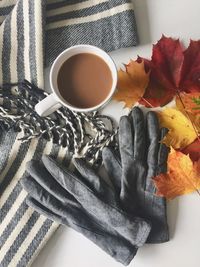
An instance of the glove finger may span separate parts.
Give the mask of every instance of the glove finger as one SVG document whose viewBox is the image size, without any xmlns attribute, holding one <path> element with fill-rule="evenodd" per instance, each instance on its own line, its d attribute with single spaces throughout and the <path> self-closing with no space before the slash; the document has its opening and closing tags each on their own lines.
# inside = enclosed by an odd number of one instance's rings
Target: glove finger
<svg viewBox="0 0 200 267">
<path fill-rule="evenodd" d="M 40 184 L 43 189 L 47 190 L 47 191 L 58 199 L 65 202 L 67 200 L 70 198 L 72 199 L 72 196 L 58 183 L 41 163 L 37 161 L 33 160 L 29 162 L 28 162 L 26 166 L 27 168 L 27 172 L 31 175 L 32 179 L 33 181 L 33 179 L 39 184 Z M 28 179 L 28 177 L 24 179 L 22 179 L 22 183 L 24 187 L 28 187 L 29 186 L 30 176 Z"/>
<path fill-rule="evenodd" d="M 46 216 L 47 217 L 52 220 L 62 224 L 65 225 L 69 226 L 76 230 L 80 232 L 84 231 L 88 229 L 90 232 L 93 230 L 100 235 L 104 235 L 105 233 L 102 226 L 97 223 L 99 222 L 94 222 L 90 216 L 86 213 L 85 212 L 81 206 L 79 206 L 79 209 L 75 209 L 72 205 L 71 207 L 67 206 L 67 208 L 66 212 L 62 213 L 58 210 L 57 209 L 56 203 L 54 202 L 51 207 L 47 207 L 36 198 L 32 197 L 29 194 L 26 199 L 26 203 L 33 208 L 39 213 Z M 81 231 L 79 230 L 82 229 Z"/>
<path fill-rule="evenodd" d="M 76 200 L 71 198 L 67 201 L 64 203 L 59 200 L 54 196 L 49 193 L 49 192 L 45 190 L 35 181 L 30 177 L 27 177 L 22 179 L 23 180 L 22 184 L 24 188 L 27 192 L 29 196 L 33 198 L 37 201 L 47 209 L 58 215 L 63 218 L 65 217 L 69 217 L 76 214 L 76 216 L 82 216 L 82 207 L 80 203 Z"/>
<path fill-rule="evenodd" d="M 102 207 L 100 213 L 91 214 L 85 211 L 79 203 L 69 203 L 65 205 L 54 197 L 49 194 L 48 192 L 44 191 L 42 195 L 37 194 L 38 190 L 34 187 L 30 193 L 29 191 L 29 198 L 31 197 L 35 199 L 34 203 L 40 203 L 39 208 L 45 207 L 45 212 L 43 209 L 43 213 L 49 211 L 48 217 L 52 219 L 51 214 L 52 213 L 60 216 L 60 222 L 74 228 L 74 225 L 81 225 L 82 227 L 86 227 L 90 226 L 90 229 L 97 226 L 103 225 L 108 230 L 114 232 L 117 236 L 121 235 L 126 239 L 132 244 L 138 247 L 142 246 L 146 240 L 149 234 L 150 230 L 150 225 L 145 221 L 141 218 L 137 217 L 130 219 L 127 215 L 122 213 L 118 210 L 114 208 L 108 209 L 104 209 L 104 212 L 102 214 Z M 97 211 L 99 211 L 99 207 L 97 205 Z M 93 226 L 93 221 L 95 221 L 95 226 Z M 35 205 L 36 210 L 38 205 Z M 106 221 L 104 218 L 106 215 Z M 90 206 L 92 206 L 91 203 L 90 201 Z"/>
<path fill-rule="evenodd" d="M 167 161 L 169 152 L 169 148 L 164 144 L 161 142 L 167 133 L 168 131 L 168 129 L 164 128 L 162 128 L 161 131 L 160 137 L 161 135 L 159 148 L 158 155 L 158 161 L 157 166 L 158 164 L 157 170 L 157 174 L 155 175 L 159 175 L 161 173 L 166 173 L 167 171 Z"/>
<path fill-rule="evenodd" d="M 104 196 L 105 197 L 109 199 L 107 200 L 111 200 L 114 196 L 112 188 L 106 183 L 104 179 L 103 179 L 98 175 L 96 173 L 94 169 L 82 159 L 78 158 L 75 158 L 73 162 L 76 168 L 81 175 L 80 178 L 84 184 L 85 184 L 90 187 L 93 191 L 100 195 Z"/>
<path fill-rule="evenodd" d="M 126 265 L 128 264 L 135 255 L 137 251 L 137 247 L 134 246 L 122 236 L 118 235 L 112 228 L 106 228 L 100 225 L 89 217 L 88 214 L 80 217 L 80 215 L 74 215 L 73 221 L 68 218 L 64 218 L 48 209 L 39 202 L 32 197 L 28 196 L 26 200 L 26 203 L 33 208 L 39 213 L 47 217 L 51 220 L 55 221 L 62 224 L 70 226 L 73 229 L 82 234 L 97 245 L 107 253 L 118 261 Z"/>
<path fill-rule="evenodd" d="M 121 158 L 122 166 L 127 163 L 127 159 L 133 159 L 134 155 L 133 147 L 134 143 L 133 144 L 134 136 L 134 135 L 130 120 L 128 116 L 122 116 L 120 120 L 119 127 L 119 146 Z"/>
<path fill-rule="evenodd" d="M 60 210 L 56 207 L 60 204 L 55 202 L 57 201 L 52 201 L 51 206 L 46 207 L 45 201 L 38 198 L 38 195 L 35 195 L 34 197 L 29 194 L 26 200 L 26 203 L 31 206 L 35 208 L 39 213 L 46 215 L 50 219 L 55 220 L 57 218 L 59 219 L 59 223 L 61 223 L 69 226 L 73 226 L 73 224 L 77 225 L 81 225 L 83 227 L 91 228 L 102 228 L 109 229 L 109 232 L 113 232 L 113 233 L 117 234 L 114 227 L 112 229 L 112 225 L 108 226 L 104 224 L 101 223 L 101 217 L 100 217 L 95 221 L 93 215 L 92 217 L 89 213 L 85 212 L 81 205 L 78 206 L 78 209 L 75 209 L 75 206 L 66 206 L 65 210 L 64 212 L 60 212 Z M 45 192 L 44 194 L 44 198 L 46 198 Z M 91 227 L 94 223 L 95 227 Z M 54 219 L 53 218 L 55 214 L 56 218 Z M 101 230 L 102 234 L 105 232 Z"/>
<path fill-rule="evenodd" d="M 57 181 L 64 188 L 78 200 L 78 198 L 82 199 L 79 201 L 82 205 L 82 200 L 87 203 L 88 199 L 83 196 L 81 192 L 90 192 L 89 196 L 95 195 L 102 198 L 105 202 L 110 203 L 115 206 L 116 202 L 116 195 L 112 188 L 102 179 L 95 173 L 93 169 L 89 166 L 81 159 L 75 159 L 74 164 L 77 169 L 79 173 L 75 175 L 75 174 L 64 168 L 55 161 L 49 157 L 43 155 L 42 159 L 45 166 L 51 174 Z"/>
<path fill-rule="evenodd" d="M 76 230 L 80 232 L 80 228 L 82 231 L 87 230 L 91 232 L 93 231 L 98 234 L 104 236 L 106 228 L 104 230 L 103 225 L 101 225 L 97 222 L 93 221 L 89 214 L 85 213 L 81 207 L 80 205 L 80 210 L 78 214 L 75 210 L 75 212 L 69 212 L 70 215 L 66 217 L 63 216 L 63 214 L 61 215 L 58 213 L 53 211 L 42 204 L 37 199 L 33 198 L 29 194 L 26 200 L 27 205 L 33 208 L 39 213 L 46 216 L 47 217 L 51 220 L 71 227 Z M 109 234 L 115 233 L 114 229 L 110 229 Z"/>
<path fill-rule="evenodd" d="M 105 147 L 102 152 L 102 155 L 103 163 L 111 181 L 118 195 L 120 194 L 121 186 L 122 170 L 121 163 L 119 158 L 116 154 L 111 148 Z"/>
<path fill-rule="evenodd" d="M 148 234 L 150 230 L 150 225 L 145 221 L 143 219 L 134 217 L 134 218 L 131 217 L 117 206 L 118 205 L 114 202 L 107 201 L 107 197 L 103 195 L 99 196 L 94 192 L 85 184 L 76 176 L 72 173 L 64 169 L 60 168 L 58 173 L 57 163 L 54 160 L 52 165 L 51 163 L 51 173 L 55 178 L 59 182 L 66 188 L 69 193 L 73 195 L 76 199 L 89 214 L 96 220 L 101 220 L 101 222 L 107 225 L 111 225 L 120 234 L 130 241 L 134 240 L 139 247 L 143 243 Z M 50 159 L 46 156 L 43 160 L 45 167 Z M 145 232 L 142 239 L 141 238 L 141 232 L 143 231 Z M 58 210 L 62 209 L 59 205 Z M 55 173 L 52 171 L 56 170 Z M 126 227 L 123 226 L 126 225 Z"/>
<path fill-rule="evenodd" d="M 156 174 L 157 165 L 158 153 L 159 146 L 160 134 L 158 119 L 155 112 L 151 112 L 150 110 L 147 115 L 147 126 L 148 142 L 149 146 L 148 147 L 147 162 L 148 166 L 148 170 L 146 182 L 146 190 L 150 192 L 154 192 L 155 190 L 154 184 L 152 179 Z"/>
<path fill-rule="evenodd" d="M 63 224 L 63 218 L 59 215 L 53 212 L 44 206 L 38 201 L 34 198 L 28 195 L 28 197 L 26 199 L 26 204 L 35 210 L 39 213 L 43 215 L 49 219 L 56 222 L 60 224 Z"/>
<path fill-rule="evenodd" d="M 93 221 L 80 205 L 77 206 L 69 205 L 64 208 L 62 213 L 58 208 L 59 203 L 56 203 L 56 200 L 51 203 L 51 206 L 46 206 L 43 200 L 42 203 L 37 197 L 33 197 L 29 195 L 26 199 L 26 203 L 40 213 L 46 216 L 50 219 L 59 223 L 70 226 L 70 227 L 74 228 L 79 225 L 85 229 L 90 228 L 90 231 L 96 228 L 92 225 L 95 225 L 97 229 L 98 228 L 99 233 L 103 233 L 102 229 L 101 231 L 99 230 L 101 227 L 98 223 L 94 223 Z M 45 194 L 44 197 L 46 197 Z"/>
<path fill-rule="evenodd" d="M 132 109 L 131 116 L 133 124 L 134 132 L 134 159 L 137 160 L 143 160 L 145 155 L 145 129 L 144 118 L 143 113 L 140 108 L 136 107 Z"/>
<path fill-rule="evenodd" d="M 44 194 L 45 196 L 49 196 L 49 199 L 54 198 L 58 201 L 62 202 L 64 204 L 71 204 L 78 203 L 74 197 L 67 192 L 63 195 L 58 197 L 54 191 L 53 190 L 53 194 L 52 194 L 45 189 L 36 181 L 30 176 L 24 176 L 20 181 L 23 188 L 26 190 L 29 195 L 33 197 L 38 199 L 39 201 L 43 201 Z"/>
<path fill-rule="evenodd" d="M 40 199 L 42 199 L 44 191 L 46 191 L 30 176 L 24 176 L 20 181 L 21 184 L 25 191 L 29 194 L 34 197 L 36 193 L 38 199 L 42 198 Z"/>
<path fill-rule="evenodd" d="M 44 164 L 47 169 L 55 179 L 63 188 L 67 189 L 67 183 L 73 185 L 71 184 L 77 185 L 80 189 L 85 186 L 89 188 L 97 194 L 102 195 L 110 200 L 113 196 L 113 191 L 104 180 L 99 177 L 90 166 L 85 163 L 82 159 L 76 159 L 74 160 L 74 164 L 77 169 L 79 173 L 75 175 L 73 173 L 66 169 L 60 164 L 51 158 L 47 156 L 42 156 L 42 160 Z"/>
</svg>

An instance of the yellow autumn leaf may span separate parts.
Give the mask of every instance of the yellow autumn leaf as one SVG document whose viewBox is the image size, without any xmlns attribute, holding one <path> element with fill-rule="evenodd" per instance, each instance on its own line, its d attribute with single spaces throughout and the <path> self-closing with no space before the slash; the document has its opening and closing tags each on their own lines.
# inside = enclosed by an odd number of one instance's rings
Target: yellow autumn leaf
<svg viewBox="0 0 200 267">
<path fill-rule="evenodd" d="M 172 108 L 166 108 L 162 111 L 158 113 L 159 120 L 161 128 L 162 127 L 164 127 L 169 129 L 169 131 L 165 137 L 164 137 L 163 141 L 167 146 L 171 146 L 175 149 L 181 149 L 187 146 L 193 142 L 197 137 L 196 133 L 190 120 L 180 111 L 176 109 Z"/>
<path fill-rule="evenodd" d="M 200 160 L 193 164 L 189 156 L 184 154 L 179 151 L 176 151 L 172 148 L 168 158 L 168 172 L 165 174 L 161 174 L 153 178 L 155 185 L 157 189 L 157 195 L 163 196 L 167 198 L 167 199 L 171 199 L 178 196 L 190 193 L 196 190 L 200 189 Z"/>
<path fill-rule="evenodd" d="M 118 77 L 117 90 L 113 97 L 116 100 L 125 102 L 126 107 L 127 107 L 131 108 L 135 103 L 139 101 L 144 94 L 149 81 L 149 73 L 146 73 L 143 60 L 141 63 L 131 60 L 129 64 L 127 65 L 126 66 L 126 71 L 124 71 L 120 69 L 118 72 Z"/>
</svg>

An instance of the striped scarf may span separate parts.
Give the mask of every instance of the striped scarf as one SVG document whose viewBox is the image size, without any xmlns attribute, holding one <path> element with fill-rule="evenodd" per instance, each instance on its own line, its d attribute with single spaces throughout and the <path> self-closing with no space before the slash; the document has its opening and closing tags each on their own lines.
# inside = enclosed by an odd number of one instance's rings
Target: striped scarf
<svg viewBox="0 0 200 267">
<path fill-rule="evenodd" d="M 0 84 L 4 90 L 18 90 L 18 84 L 26 80 L 34 84 L 34 88 L 44 88 L 44 67 L 49 67 L 58 54 L 70 46 L 77 44 L 92 44 L 109 51 L 124 47 L 132 46 L 137 44 L 137 38 L 133 7 L 130 0 L 66 0 L 1 0 L 0 6 Z M 9 95 L 2 91 L 0 95 L 0 114 L 1 118 L 0 147 L 1 154 L 0 159 L 0 266 L 5 267 L 9 266 L 16 267 L 30 266 L 36 256 L 52 234 L 59 225 L 41 215 L 25 204 L 26 195 L 20 184 L 20 180 L 25 174 L 25 167 L 28 160 L 41 158 L 42 154 L 49 154 L 68 165 L 70 155 L 68 146 L 61 146 L 54 143 L 52 138 L 37 137 L 28 139 L 26 143 L 22 141 L 26 130 L 16 131 L 10 125 L 5 129 L 5 122 L 9 122 L 14 117 L 5 112 L 14 106 Z M 84 119 L 93 127 L 103 126 L 101 119 L 97 116 L 98 124 L 91 124 L 92 120 L 87 114 L 85 118 L 75 116 L 80 123 Z M 12 88 L 6 85 L 16 83 L 16 87 Z M 24 123 L 20 120 L 20 125 Z"/>
</svg>

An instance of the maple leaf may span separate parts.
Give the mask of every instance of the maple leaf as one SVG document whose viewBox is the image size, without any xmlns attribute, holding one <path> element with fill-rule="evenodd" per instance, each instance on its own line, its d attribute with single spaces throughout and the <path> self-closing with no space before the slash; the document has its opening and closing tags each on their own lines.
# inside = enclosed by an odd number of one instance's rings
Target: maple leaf
<svg viewBox="0 0 200 267">
<path fill-rule="evenodd" d="M 157 195 L 166 197 L 168 199 L 172 199 L 178 196 L 190 193 L 196 190 L 200 189 L 200 161 L 196 162 L 193 164 L 189 156 L 182 153 L 178 151 L 171 149 L 168 159 L 168 172 L 165 174 L 161 174 L 153 178 L 155 185 L 157 189 Z"/>
<path fill-rule="evenodd" d="M 184 63 L 182 68 L 181 79 L 179 87 L 181 91 L 190 92 L 200 92 L 200 41 L 195 41 L 191 40 L 189 46 L 184 52 Z"/>
<path fill-rule="evenodd" d="M 156 79 L 152 73 L 150 75 L 150 81 L 148 86 L 143 96 L 139 101 L 140 104 L 143 105 L 148 108 L 157 107 L 161 106 L 162 107 L 169 103 L 173 99 L 175 94 L 170 90 L 166 90 L 164 86 Z"/>
<path fill-rule="evenodd" d="M 164 127 L 169 129 L 168 133 L 167 134 L 164 138 L 162 142 L 166 144 L 167 146 L 171 146 L 176 149 L 181 149 L 187 146 L 193 142 L 196 138 L 196 133 L 190 120 L 180 111 L 176 109 L 172 108 L 165 108 L 162 112 L 157 112 L 161 128 L 162 127 Z"/>
<path fill-rule="evenodd" d="M 183 112 L 187 111 L 188 112 L 191 114 L 200 115 L 200 90 L 199 92 L 189 93 L 187 93 L 183 92 L 178 95 L 180 96 L 176 96 L 176 104 L 177 108 Z"/>
<path fill-rule="evenodd" d="M 190 119 L 190 120 L 193 125 L 193 127 L 196 132 L 196 136 L 198 136 L 198 132 L 200 132 L 200 104 L 198 107 L 198 100 L 200 97 L 200 92 L 192 93 L 188 93 L 182 92 L 176 96 L 176 106 L 186 117 Z"/>
<path fill-rule="evenodd" d="M 196 105 L 197 106 L 193 109 L 200 110 L 200 96 L 196 98 L 195 97 L 192 99 L 193 101 Z"/>
<path fill-rule="evenodd" d="M 113 97 L 113 99 L 120 101 L 124 101 L 126 105 L 126 107 L 132 107 L 144 94 L 144 93 L 149 81 L 149 72 L 146 72 L 144 66 L 144 61 L 140 62 L 134 61 L 132 59 L 128 65 L 126 65 L 126 71 L 120 70 L 118 72 L 118 79 L 117 90 Z"/>
<path fill-rule="evenodd" d="M 149 84 L 143 97 L 139 102 L 147 107 L 152 107 L 162 106 L 170 102 L 176 94 L 178 94 L 181 92 L 200 92 L 200 41 L 191 41 L 189 46 L 184 52 L 184 50 L 179 40 L 175 40 L 171 38 L 168 38 L 163 35 L 161 39 L 153 47 L 153 51 L 151 61 L 143 59 L 145 63 L 145 67 L 150 69 L 151 71 Z M 143 100 L 147 100 L 146 102 Z"/>
<path fill-rule="evenodd" d="M 151 61 L 145 60 L 145 66 L 151 70 L 149 84 L 143 97 L 139 102 L 147 107 L 151 106 L 143 100 L 147 100 L 153 107 L 163 106 L 170 102 L 174 97 L 176 93 L 181 79 L 182 67 L 184 59 L 183 49 L 181 45 L 179 40 L 175 40 L 171 38 L 168 38 L 163 35 L 161 39 L 153 47 L 153 52 L 152 56 Z"/>
<path fill-rule="evenodd" d="M 176 90 L 179 86 L 179 85 L 181 78 L 182 68 L 184 60 L 183 48 L 179 40 L 175 40 L 171 38 L 168 38 L 163 35 L 161 39 L 157 42 L 157 44 L 153 46 L 152 63 L 154 71 L 154 74 L 156 77 L 165 88 L 169 90 L 172 90 L 176 92 Z"/>
<path fill-rule="evenodd" d="M 192 143 L 188 145 L 188 146 L 181 150 L 181 152 L 185 154 L 190 156 L 190 157 L 193 162 L 196 161 L 200 160 L 200 140 L 198 139 L 197 139 Z"/>
</svg>

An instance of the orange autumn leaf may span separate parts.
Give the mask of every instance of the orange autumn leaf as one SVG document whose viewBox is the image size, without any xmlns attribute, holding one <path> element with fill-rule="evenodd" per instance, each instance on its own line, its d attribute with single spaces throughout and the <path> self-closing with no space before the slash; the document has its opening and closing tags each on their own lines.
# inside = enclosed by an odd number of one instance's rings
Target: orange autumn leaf
<svg viewBox="0 0 200 267">
<path fill-rule="evenodd" d="M 165 174 L 161 174 L 153 178 L 157 189 L 157 195 L 166 197 L 168 199 L 172 199 L 178 196 L 187 194 L 200 189 L 200 160 L 194 163 L 191 160 L 189 156 L 184 154 L 179 151 L 175 151 L 172 147 L 168 159 L 168 172 Z"/>
<path fill-rule="evenodd" d="M 186 116 L 188 116 L 196 128 L 196 132 L 200 132 L 200 92 L 190 93 L 186 93 L 182 92 L 184 93 L 180 93 L 180 96 L 176 96 L 176 105 L 179 110 Z"/>
<path fill-rule="evenodd" d="M 135 103 L 139 101 L 144 94 L 149 81 L 149 73 L 146 73 L 144 65 L 144 61 L 140 62 L 140 63 L 136 61 L 131 60 L 129 64 L 127 65 L 126 66 L 126 71 L 124 71 L 120 69 L 118 72 L 118 77 L 117 90 L 113 97 L 116 100 L 125 102 L 126 107 L 127 107 L 131 108 Z"/>
<path fill-rule="evenodd" d="M 178 96 L 176 96 L 176 105 L 179 110 L 184 112 L 185 110 L 190 113 L 193 114 L 200 115 L 200 92 L 188 93 L 182 92 L 181 94 L 180 92 L 180 97 Z M 198 103 L 199 100 L 199 105 Z"/>
</svg>

